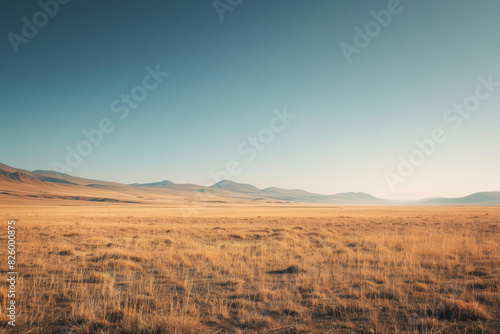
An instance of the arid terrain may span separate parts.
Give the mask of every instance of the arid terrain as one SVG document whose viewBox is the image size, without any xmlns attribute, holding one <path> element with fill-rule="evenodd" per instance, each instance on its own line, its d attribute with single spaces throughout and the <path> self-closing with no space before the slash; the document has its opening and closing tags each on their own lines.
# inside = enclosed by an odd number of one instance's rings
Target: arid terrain
<svg viewBox="0 0 500 334">
<path fill-rule="evenodd" d="M 25 333 L 455 333 L 499 333 L 500 326 L 500 207 L 388 207 L 264 206 L 212 204 L 184 219 L 175 208 L 127 203 L 94 203 L 87 205 L 75 205 L 66 200 L 34 199 L 30 202 L 1 201 L 2 238 L 0 242 L 1 258 L 6 259 L 6 224 L 9 219 L 17 219 L 17 270 L 19 274 L 16 299 L 18 306 L 15 331 L 6 327 L 7 286 L 3 285 L 0 294 L 2 331 Z"/>
<path fill-rule="evenodd" d="M 500 1 L 336 0 L 177 0 L 145 1 L 3 0 L 0 15 L 0 74 L 0 334 L 500 334 Z"/>
</svg>

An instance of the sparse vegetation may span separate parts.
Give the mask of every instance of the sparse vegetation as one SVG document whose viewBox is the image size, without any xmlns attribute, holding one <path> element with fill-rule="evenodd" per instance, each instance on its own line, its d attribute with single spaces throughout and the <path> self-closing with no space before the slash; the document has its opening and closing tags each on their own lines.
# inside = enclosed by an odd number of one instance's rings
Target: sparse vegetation
<svg viewBox="0 0 500 334">
<path fill-rule="evenodd" d="M 187 221 L 160 210 L 129 213 L 122 207 L 115 210 L 103 205 L 84 212 L 82 208 L 72 211 L 36 211 L 19 213 L 18 270 L 18 331 L 25 333 L 325 333 L 500 333 L 500 208 L 307 208 L 289 212 L 287 208 L 242 210 L 226 207 L 227 216 L 210 212 Z M 6 324 L 6 285 L 0 293 L 1 321 Z"/>
</svg>

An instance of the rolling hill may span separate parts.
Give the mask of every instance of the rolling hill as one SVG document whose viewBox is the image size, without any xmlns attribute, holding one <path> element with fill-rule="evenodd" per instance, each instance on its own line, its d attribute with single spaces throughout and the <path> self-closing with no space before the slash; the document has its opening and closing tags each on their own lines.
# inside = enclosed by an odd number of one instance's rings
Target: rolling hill
<svg viewBox="0 0 500 334">
<path fill-rule="evenodd" d="M 167 205 L 181 205 L 199 202 L 211 203 L 238 204 L 272 203 L 276 204 L 295 203 L 346 205 L 394 205 L 398 202 L 377 198 L 369 194 L 358 192 L 351 192 L 328 195 L 312 193 L 301 189 L 286 189 L 275 187 L 260 189 L 250 184 L 243 184 L 228 180 L 220 181 L 209 187 L 192 184 L 177 184 L 168 180 L 143 184 L 135 183 L 127 185 L 119 183 L 82 178 L 50 171 L 42 170 L 29 171 L 15 168 L 0 163 L 0 200 L 3 198 L 53 200 L 71 200 L 116 203 L 122 202 L 143 204 L 154 203 L 163 203 Z M 416 201 L 405 201 L 404 205 L 500 205 L 500 192 L 480 192 L 465 197 L 457 198 L 438 198 Z"/>
<path fill-rule="evenodd" d="M 480 205 L 500 205 L 500 192 L 479 192 L 464 197 L 456 198 L 438 198 L 427 200 L 421 202 L 422 204 L 431 205 L 456 204 L 466 204 L 473 205 L 471 204 Z"/>
</svg>

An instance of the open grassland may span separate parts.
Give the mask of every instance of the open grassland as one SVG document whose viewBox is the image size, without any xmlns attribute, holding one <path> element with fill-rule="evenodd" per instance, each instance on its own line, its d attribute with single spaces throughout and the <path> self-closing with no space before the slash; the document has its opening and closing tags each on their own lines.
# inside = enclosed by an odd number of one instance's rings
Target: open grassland
<svg viewBox="0 0 500 334">
<path fill-rule="evenodd" d="M 2 231 L 6 231 L 7 219 L 16 218 L 18 222 L 18 242 L 17 331 L 25 333 L 361 333 L 500 333 L 500 208 L 479 207 L 393 208 L 209 208 L 187 220 L 163 209 L 129 209 L 125 206 L 97 205 L 91 208 L 75 207 L 16 209 L 7 217 L 2 209 Z M 7 285 L 1 285 L 0 299 L 2 327 L 6 329 Z M 6 232 L 0 240 L 1 258 L 6 260 Z M 6 271 L 6 263 L 2 263 L 3 276 Z"/>
</svg>

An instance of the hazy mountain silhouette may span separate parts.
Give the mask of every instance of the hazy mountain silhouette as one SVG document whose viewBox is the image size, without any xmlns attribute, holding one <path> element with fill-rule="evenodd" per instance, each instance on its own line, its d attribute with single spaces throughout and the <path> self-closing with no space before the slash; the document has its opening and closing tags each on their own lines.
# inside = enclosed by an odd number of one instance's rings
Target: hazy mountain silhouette
<svg viewBox="0 0 500 334">
<path fill-rule="evenodd" d="M 422 201 L 421 203 L 424 204 L 434 205 L 441 204 L 470 204 L 493 205 L 500 205 L 500 192 L 479 192 L 464 197 L 456 198 L 436 198 Z"/>
<path fill-rule="evenodd" d="M 172 181 L 166 180 L 164 180 L 164 181 L 152 183 L 140 184 L 136 183 L 128 185 L 130 186 L 135 187 L 143 187 L 162 188 L 168 188 L 174 185 L 175 185 Z"/>
<path fill-rule="evenodd" d="M 281 203 L 285 202 L 304 203 L 360 205 L 392 205 L 396 204 L 413 205 L 500 205 L 500 192 L 481 192 L 458 198 L 435 198 L 416 201 L 408 201 L 400 202 L 381 199 L 362 192 L 352 192 L 329 195 L 318 194 L 299 189 L 286 189 L 275 187 L 260 189 L 250 184 L 243 184 L 228 180 L 222 180 L 209 187 L 191 184 L 176 184 L 168 180 L 157 182 L 140 184 L 136 183 L 128 185 L 118 183 L 82 178 L 52 171 L 36 170 L 32 172 L 11 167 L 0 163 L 0 195 L 36 198 L 82 199 L 105 202 L 120 202 L 119 198 L 125 198 L 140 201 L 139 199 L 152 200 L 159 198 L 170 200 L 174 200 L 178 203 L 193 201 L 197 193 L 203 196 L 209 196 L 209 199 L 203 197 L 202 201 L 221 203 L 227 201 L 263 201 L 271 203 Z"/>
<path fill-rule="evenodd" d="M 249 184 L 244 184 L 238 183 L 228 180 L 223 180 L 211 186 L 210 188 L 219 189 L 238 193 L 247 194 L 262 195 L 263 193 L 261 190 L 254 186 Z"/>
<path fill-rule="evenodd" d="M 314 203 L 339 203 L 374 204 L 383 204 L 384 200 L 372 196 L 364 193 L 344 193 L 333 195 L 316 194 L 300 189 L 286 189 L 275 187 L 266 188 L 261 190 L 252 185 L 246 184 L 240 184 L 232 181 L 224 180 L 212 186 L 218 188 L 234 192 L 245 194 L 250 194 L 265 198 L 275 199 L 275 200 L 295 202 Z"/>
</svg>

